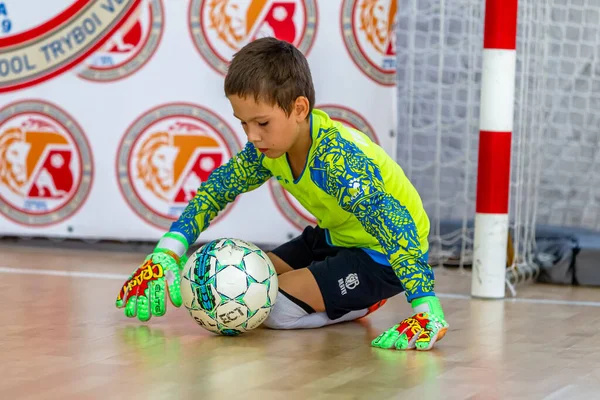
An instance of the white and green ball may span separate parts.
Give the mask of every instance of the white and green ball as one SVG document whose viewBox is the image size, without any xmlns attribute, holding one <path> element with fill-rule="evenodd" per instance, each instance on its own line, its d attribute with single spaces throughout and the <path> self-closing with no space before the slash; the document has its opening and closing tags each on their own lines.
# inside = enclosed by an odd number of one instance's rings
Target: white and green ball
<svg viewBox="0 0 600 400">
<path fill-rule="evenodd" d="M 270 313 L 274 305 L 278 290 L 278 279 L 274 266 L 266 253 L 254 244 L 238 239 L 226 238 L 212 241 L 204 245 L 192 254 L 183 269 L 181 284 L 183 303 L 194 320 L 202 327 L 214 333 L 231 336 L 255 329 L 263 323 Z"/>
</svg>

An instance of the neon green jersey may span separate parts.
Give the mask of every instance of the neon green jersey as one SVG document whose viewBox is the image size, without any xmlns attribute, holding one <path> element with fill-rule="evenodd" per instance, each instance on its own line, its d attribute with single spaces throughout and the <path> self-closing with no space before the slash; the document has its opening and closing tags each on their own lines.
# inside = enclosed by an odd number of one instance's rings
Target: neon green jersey
<svg viewBox="0 0 600 400">
<path fill-rule="evenodd" d="M 225 206 L 239 195 L 257 188 L 273 177 L 317 219 L 319 226 L 325 230 L 331 245 L 362 248 L 378 262 L 391 265 L 403 285 L 408 300 L 433 294 L 433 273 L 427 261 L 429 222 L 419 195 L 398 164 L 379 146 L 372 142 L 367 135 L 333 120 L 323 111 L 314 109 L 310 117 L 312 143 L 303 172 L 294 180 L 286 155 L 273 159 L 267 158 L 250 143 L 227 163 L 217 168 L 201 186 L 180 217 L 171 227 L 170 231 L 182 233 L 190 244 L 195 242 L 200 233 L 206 229 L 211 221 Z"/>
</svg>

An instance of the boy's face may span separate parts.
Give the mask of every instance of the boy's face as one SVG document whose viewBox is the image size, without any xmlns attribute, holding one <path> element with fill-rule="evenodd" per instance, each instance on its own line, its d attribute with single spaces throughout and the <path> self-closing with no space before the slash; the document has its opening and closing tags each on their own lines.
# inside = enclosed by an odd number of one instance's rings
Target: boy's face
<svg viewBox="0 0 600 400">
<path fill-rule="evenodd" d="M 240 97 L 234 94 L 228 97 L 233 109 L 234 116 L 240 120 L 249 141 L 266 156 L 270 158 L 277 158 L 288 152 L 296 142 L 300 134 L 300 125 L 305 119 L 309 109 L 304 105 L 303 97 L 296 101 L 289 118 L 281 108 L 261 101 L 256 102 L 253 96 Z"/>
</svg>

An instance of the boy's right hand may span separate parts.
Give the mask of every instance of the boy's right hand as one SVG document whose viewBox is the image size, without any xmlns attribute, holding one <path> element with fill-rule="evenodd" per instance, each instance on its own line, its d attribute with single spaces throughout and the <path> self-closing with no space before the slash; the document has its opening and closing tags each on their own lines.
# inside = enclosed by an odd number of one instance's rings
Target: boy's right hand
<svg viewBox="0 0 600 400">
<path fill-rule="evenodd" d="M 434 296 L 429 296 L 416 299 L 411 302 L 415 314 L 411 317 L 405 319 L 384 332 L 372 341 L 371 346 L 388 349 L 394 348 L 402 350 L 412 349 L 421 350 L 429 350 L 433 347 L 435 343 L 442 339 L 448 330 L 449 325 L 445 320 L 444 313 L 440 302 L 438 298 Z"/>
<path fill-rule="evenodd" d="M 124 308 L 125 315 L 130 318 L 137 317 L 141 321 L 148 321 L 153 316 L 163 316 L 166 312 L 166 298 L 167 290 L 171 303 L 176 307 L 181 307 L 182 299 L 180 288 L 181 274 L 183 267 L 187 261 L 185 255 L 179 260 L 175 260 L 176 256 L 165 251 L 155 250 L 152 254 L 148 255 L 143 263 L 124 283 L 116 299 L 116 308 Z"/>
</svg>

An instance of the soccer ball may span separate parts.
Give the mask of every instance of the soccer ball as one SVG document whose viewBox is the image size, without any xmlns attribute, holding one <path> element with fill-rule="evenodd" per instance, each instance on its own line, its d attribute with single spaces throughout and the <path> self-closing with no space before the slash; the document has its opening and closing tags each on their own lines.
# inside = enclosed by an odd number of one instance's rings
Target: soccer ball
<svg viewBox="0 0 600 400">
<path fill-rule="evenodd" d="M 194 320 L 202 327 L 216 334 L 234 336 L 254 329 L 261 325 L 270 313 L 274 305 L 278 290 L 278 278 L 274 267 L 267 254 L 255 245 L 239 239 L 227 238 L 212 241 L 204 245 L 191 255 L 183 269 L 181 284 L 183 303 Z"/>
</svg>

